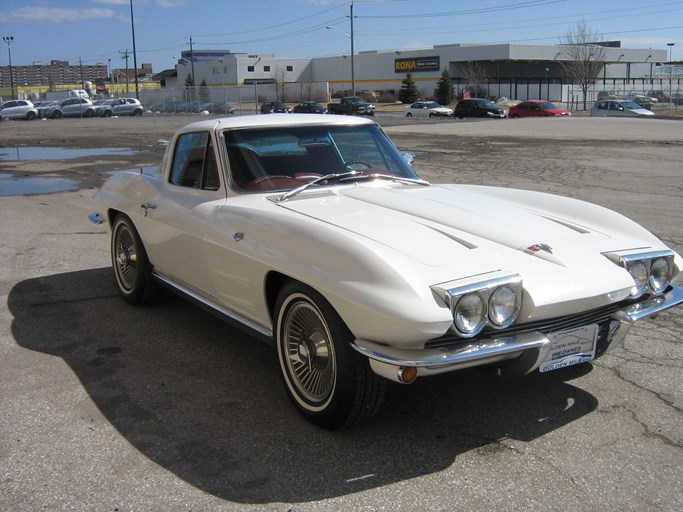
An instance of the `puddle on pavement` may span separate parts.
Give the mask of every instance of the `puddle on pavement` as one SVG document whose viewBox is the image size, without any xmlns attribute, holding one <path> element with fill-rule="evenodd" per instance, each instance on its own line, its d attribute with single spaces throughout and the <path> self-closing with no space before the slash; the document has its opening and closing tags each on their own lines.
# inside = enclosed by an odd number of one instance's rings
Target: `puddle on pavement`
<svg viewBox="0 0 683 512">
<path fill-rule="evenodd" d="M 34 195 L 74 190 L 78 189 L 79 180 L 57 177 L 43 177 L 39 176 L 33 177 L 20 177 L 9 174 L 0 173 L 0 196 Z"/>
<path fill-rule="evenodd" d="M 28 146 L 26 147 L 20 146 L 18 147 L 0 147 L 0 160 L 5 161 L 55 160 L 61 160 L 78 158 L 83 157 L 115 155 L 131 155 L 139 151 L 131 148 L 70 148 L 58 147 Z"/>
<path fill-rule="evenodd" d="M 6 173 L 0 173 L 0 197 L 7 196 L 30 195 L 35 195 L 76 190 L 80 188 L 81 180 L 51 176 L 19 176 Z M 127 171 L 140 172 L 144 174 L 152 174 L 158 171 L 159 166 L 146 166 L 137 168 L 108 171 L 101 174 L 108 176 Z"/>
</svg>

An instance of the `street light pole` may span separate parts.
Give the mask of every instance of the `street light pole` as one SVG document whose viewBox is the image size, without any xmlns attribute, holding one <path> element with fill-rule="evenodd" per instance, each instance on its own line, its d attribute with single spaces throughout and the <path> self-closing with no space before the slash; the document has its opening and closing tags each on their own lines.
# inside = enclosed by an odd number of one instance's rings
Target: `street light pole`
<svg viewBox="0 0 683 512">
<path fill-rule="evenodd" d="M 352 96 L 356 95 L 355 81 L 354 58 L 354 47 L 353 24 L 353 2 L 351 2 L 351 12 L 350 10 L 351 18 L 351 34 L 347 33 L 335 26 L 326 26 L 326 29 L 333 29 L 338 31 L 350 39 L 351 43 L 351 78 L 352 92 Z"/>
<path fill-rule="evenodd" d="M 133 4 L 132 0 L 130 0 L 131 23 L 133 52 L 134 69 L 135 81 L 134 79 L 135 87 L 135 98 L 139 98 L 138 75 L 137 66 L 136 49 L 135 36 L 134 25 L 133 8 Z"/>
<path fill-rule="evenodd" d="M 350 7 L 350 29 L 351 51 L 351 69 L 352 91 L 352 96 L 356 95 L 355 81 L 354 60 L 354 27 L 353 4 L 353 0 L 351 0 Z"/>
<path fill-rule="evenodd" d="M 672 73 L 673 69 L 672 56 L 672 49 L 675 43 L 666 43 L 669 48 L 669 115 L 672 116 L 672 105 L 673 101 L 672 94 Z"/>
<path fill-rule="evenodd" d="M 11 86 L 11 99 L 15 99 L 14 94 L 14 83 L 12 67 L 11 54 L 11 44 L 14 38 L 13 36 L 3 36 L 3 41 L 7 44 L 9 61 L 10 84 Z"/>
</svg>

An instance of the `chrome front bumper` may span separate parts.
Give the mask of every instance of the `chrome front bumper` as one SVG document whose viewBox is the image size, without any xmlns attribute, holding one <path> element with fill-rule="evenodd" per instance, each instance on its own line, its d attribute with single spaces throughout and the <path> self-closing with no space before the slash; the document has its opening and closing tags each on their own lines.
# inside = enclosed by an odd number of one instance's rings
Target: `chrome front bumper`
<svg viewBox="0 0 683 512">
<path fill-rule="evenodd" d="M 398 382 L 397 369 L 403 367 L 417 367 L 418 376 L 425 376 L 495 363 L 502 361 L 516 360 L 517 366 L 515 373 L 527 374 L 537 369 L 546 356 L 551 342 L 546 334 L 535 331 L 527 331 L 509 335 L 503 333 L 499 336 L 480 340 L 467 340 L 451 346 L 421 349 L 423 350 L 398 349 L 363 340 L 356 340 L 352 347 L 362 354 L 368 357 L 372 368 L 377 374 Z M 672 286 L 665 294 L 650 298 L 617 311 L 611 315 L 609 329 L 607 335 L 608 350 L 620 344 L 634 323 L 645 318 L 653 316 L 667 309 L 683 303 L 683 286 Z"/>
</svg>

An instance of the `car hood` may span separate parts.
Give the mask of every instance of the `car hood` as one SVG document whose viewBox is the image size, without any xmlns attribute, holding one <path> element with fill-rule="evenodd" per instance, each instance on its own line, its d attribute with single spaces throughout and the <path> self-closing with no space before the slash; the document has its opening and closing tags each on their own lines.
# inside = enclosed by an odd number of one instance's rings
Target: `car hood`
<svg viewBox="0 0 683 512">
<path fill-rule="evenodd" d="M 476 266 L 489 257 L 500 263 L 501 254 L 544 262 L 566 268 L 587 265 L 586 256 L 605 263 L 604 252 L 659 244 L 653 236 L 633 222 L 609 210 L 581 201 L 535 192 L 490 187 L 461 185 L 435 185 L 427 187 L 383 184 L 339 187 L 326 196 L 314 191 L 307 191 L 280 205 L 390 247 L 429 266 L 452 265 L 455 257 L 460 262 L 471 261 Z"/>
</svg>

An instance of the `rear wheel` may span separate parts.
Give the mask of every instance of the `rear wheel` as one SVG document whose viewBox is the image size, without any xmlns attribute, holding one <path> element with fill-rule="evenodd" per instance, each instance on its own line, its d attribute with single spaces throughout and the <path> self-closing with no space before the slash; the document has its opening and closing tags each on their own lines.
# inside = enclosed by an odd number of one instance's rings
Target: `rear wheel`
<svg viewBox="0 0 683 512">
<path fill-rule="evenodd" d="M 385 380 L 375 374 L 370 368 L 367 359 L 352 349 L 353 336 L 331 305 L 318 293 L 303 284 L 291 281 L 285 285 L 276 302 L 274 335 L 278 362 L 286 391 L 298 411 L 311 422 L 328 429 L 351 426 L 365 422 L 378 410 L 385 390 Z"/>
<path fill-rule="evenodd" d="M 134 305 L 145 305 L 157 302 L 163 295 L 163 289 L 152 275 L 152 267 L 138 233 L 130 219 L 126 215 L 118 214 L 115 219 L 112 229 L 111 246 L 111 257 L 117 284 L 120 293 L 126 301 Z"/>
</svg>

